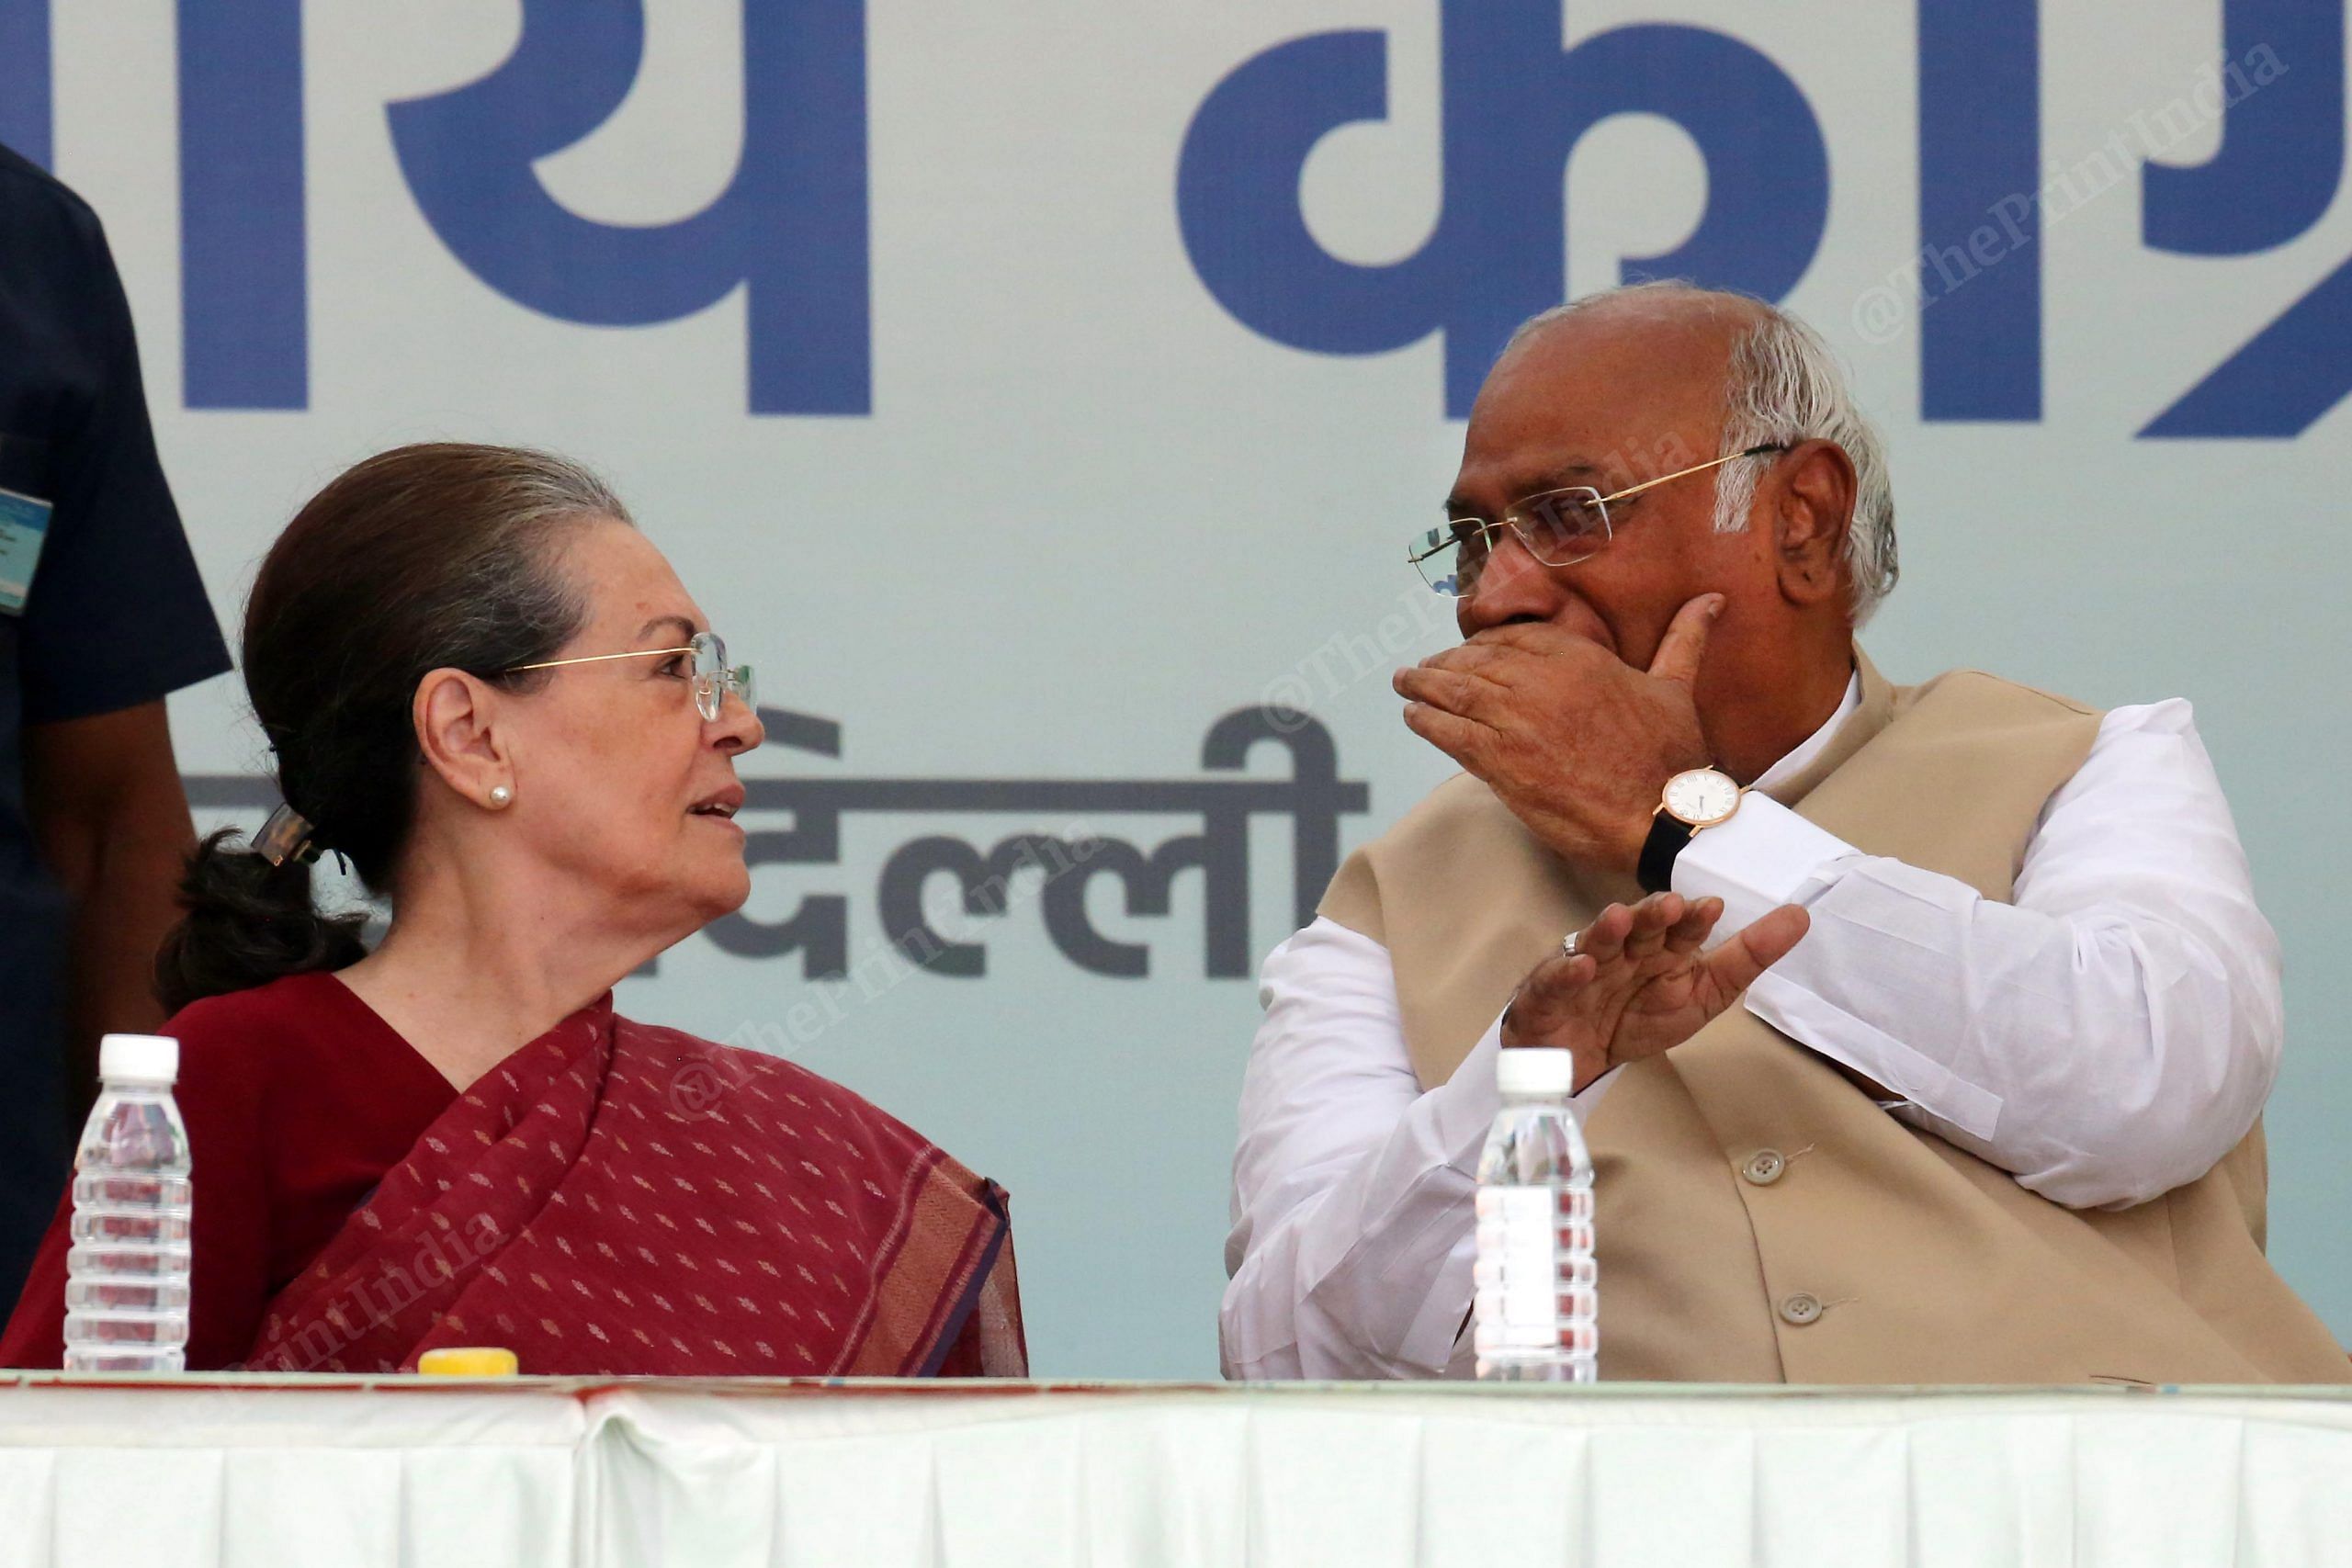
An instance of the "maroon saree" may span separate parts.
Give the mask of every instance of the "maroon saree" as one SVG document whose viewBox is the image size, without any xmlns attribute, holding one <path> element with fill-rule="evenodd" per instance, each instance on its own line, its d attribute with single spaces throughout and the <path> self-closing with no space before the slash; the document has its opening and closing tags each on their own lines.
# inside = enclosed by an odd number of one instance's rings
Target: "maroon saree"
<svg viewBox="0 0 2352 1568">
<path fill-rule="evenodd" d="M 514 1349 L 525 1372 L 599 1375 L 1025 1375 L 1026 1363 L 1004 1195 L 907 1127 L 848 1091 L 786 1062 L 616 1017 L 608 995 L 505 1059 L 436 1119 L 314 1261 L 271 1302 L 247 1365 L 254 1371 L 406 1371 L 435 1347 L 491 1344 Z"/>
</svg>

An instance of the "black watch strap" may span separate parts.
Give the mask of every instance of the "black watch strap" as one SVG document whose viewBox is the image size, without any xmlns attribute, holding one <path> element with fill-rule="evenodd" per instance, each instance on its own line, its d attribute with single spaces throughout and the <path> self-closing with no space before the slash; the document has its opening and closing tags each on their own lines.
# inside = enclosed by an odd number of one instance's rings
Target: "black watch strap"
<svg viewBox="0 0 2352 1568">
<path fill-rule="evenodd" d="M 1639 884 L 1648 893 L 1669 891 L 1675 861 L 1692 838 L 1693 828 L 1668 811 L 1661 810 L 1654 815 L 1651 828 L 1640 853 L 1636 874 Z"/>
</svg>

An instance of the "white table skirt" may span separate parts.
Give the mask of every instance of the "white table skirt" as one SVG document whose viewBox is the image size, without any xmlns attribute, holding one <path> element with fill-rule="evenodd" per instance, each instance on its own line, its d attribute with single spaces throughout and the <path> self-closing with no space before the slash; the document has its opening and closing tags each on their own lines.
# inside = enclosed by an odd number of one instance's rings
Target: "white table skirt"
<svg viewBox="0 0 2352 1568">
<path fill-rule="evenodd" d="M 2075 1565 L 2344 1564 L 2352 1562 L 2352 1395 L 2331 1391 L 1770 1391 L 1623 1386 L 1566 1391 L 1395 1385 L 1194 1386 L 633 1382 L 219 1379 L 166 1387 L 0 1373 L 0 1568 L 500 1564 L 845 1565 L 1401 1564 Z"/>
</svg>

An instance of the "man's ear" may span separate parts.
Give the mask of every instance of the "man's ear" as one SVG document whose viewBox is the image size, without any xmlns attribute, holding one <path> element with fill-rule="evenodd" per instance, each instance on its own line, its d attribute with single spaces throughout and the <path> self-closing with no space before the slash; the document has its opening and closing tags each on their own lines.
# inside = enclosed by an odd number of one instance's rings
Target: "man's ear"
<svg viewBox="0 0 2352 1568">
<path fill-rule="evenodd" d="M 1835 443 L 1817 439 L 1803 442 L 1781 457 L 1774 489 L 1774 550 L 1780 587 L 1785 601 L 1801 605 L 1817 604 L 1848 592 L 1846 550 L 1858 486 L 1851 457 Z"/>
<path fill-rule="evenodd" d="M 422 758 L 452 790 L 480 804 L 485 801 L 492 785 L 511 781 L 512 762 L 497 723 L 503 693 L 478 677 L 450 667 L 430 671 L 420 682 L 413 702 L 413 723 Z"/>
</svg>

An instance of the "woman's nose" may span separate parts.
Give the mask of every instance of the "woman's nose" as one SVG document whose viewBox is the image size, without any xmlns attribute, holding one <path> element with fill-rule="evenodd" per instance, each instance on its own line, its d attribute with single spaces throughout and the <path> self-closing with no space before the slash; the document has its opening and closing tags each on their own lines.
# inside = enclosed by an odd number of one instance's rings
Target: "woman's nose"
<svg viewBox="0 0 2352 1568">
<path fill-rule="evenodd" d="M 730 693 L 723 702 L 718 719 L 712 722 L 715 746 L 730 752 L 753 750 L 764 742 L 764 727 L 754 709 L 740 696 Z"/>
</svg>

